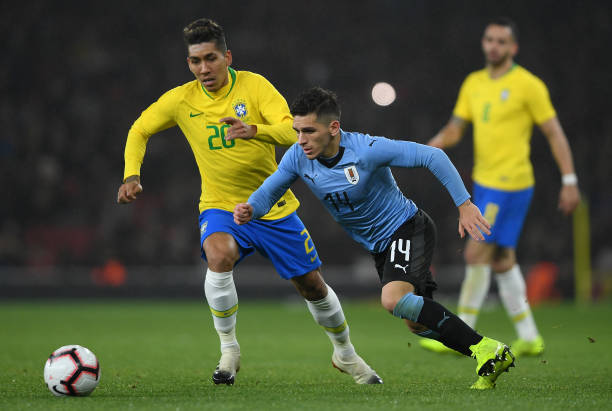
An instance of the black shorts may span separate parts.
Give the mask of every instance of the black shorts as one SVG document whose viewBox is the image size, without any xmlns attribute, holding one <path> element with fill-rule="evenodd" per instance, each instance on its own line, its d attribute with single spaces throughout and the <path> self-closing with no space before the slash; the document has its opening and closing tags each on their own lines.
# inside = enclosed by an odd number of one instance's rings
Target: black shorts
<svg viewBox="0 0 612 411">
<path fill-rule="evenodd" d="M 433 291 L 437 289 L 437 285 L 433 279 L 430 269 L 436 240 L 436 228 L 432 219 L 423 210 L 418 210 L 416 214 L 399 227 L 392 236 L 390 244 L 385 251 L 373 254 L 377 271 L 381 282 L 384 285 L 392 281 L 403 281 L 411 283 L 415 288 L 415 294 L 432 298 Z"/>
</svg>

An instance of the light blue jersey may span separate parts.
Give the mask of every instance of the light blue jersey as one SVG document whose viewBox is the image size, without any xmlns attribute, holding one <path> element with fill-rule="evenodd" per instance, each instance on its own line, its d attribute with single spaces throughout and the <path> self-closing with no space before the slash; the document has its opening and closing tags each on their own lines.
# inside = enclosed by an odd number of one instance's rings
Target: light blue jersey
<svg viewBox="0 0 612 411">
<path fill-rule="evenodd" d="M 254 207 L 253 219 L 264 217 L 297 178 L 301 178 L 337 221 L 352 237 L 369 251 L 376 253 L 385 250 L 393 234 L 403 223 L 414 215 L 418 209 L 414 202 L 404 196 L 397 185 L 389 167 L 393 166 L 410 168 L 427 167 L 449 192 L 457 207 L 470 197 L 457 171 L 443 150 L 412 142 L 395 140 L 358 133 L 341 131 L 340 150 L 337 156 L 328 160 L 321 159 L 309 160 L 298 143 L 290 147 L 283 157 L 278 167 L 250 197 L 247 202 Z"/>
</svg>

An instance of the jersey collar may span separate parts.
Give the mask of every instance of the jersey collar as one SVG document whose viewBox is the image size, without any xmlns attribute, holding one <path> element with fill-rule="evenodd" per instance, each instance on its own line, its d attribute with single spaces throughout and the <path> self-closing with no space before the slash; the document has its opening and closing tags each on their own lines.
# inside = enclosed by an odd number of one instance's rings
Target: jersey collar
<svg viewBox="0 0 612 411">
<path fill-rule="evenodd" d="M 492 77 L 491 79 L 490 73 L 487 73 L 488 78 L 493 81 L 495 81 L 503 78 L 507 76 L 512 72 L 513 72 L 518 65 L 516 62 L 513 62 L 513 63 L 509 69 L 499 77 L 493 79 Z"/>
<path fill-rule="evenodd" d="M 200 82 L 201 88 L 206 95 L 207 96 L 212 100 L 219 98 L 219 95 L 223 93 L 223 89 L 229 87 L 229 89 L 221 99 L 225 98 L 229 95 L 233 88 L 235 84 L 237 75 L 236 76 L 236 71 L 230 67 L 228 67 L 228 71 L 230 76 L 230 84 L 222 88 L 217 92 L 212 92 L 212 96 Z"/>
<path fill-rule="evenodd" d="M 344 146 L 339 146 L 339 150 L 337 154 L 334 157 L 330 158 L 325 158 L 317 157 L 317 160 L 323 165 L 328 168 L 333 168 L 341 159 L 343 155 L 345 149 Z"/>
</svg>

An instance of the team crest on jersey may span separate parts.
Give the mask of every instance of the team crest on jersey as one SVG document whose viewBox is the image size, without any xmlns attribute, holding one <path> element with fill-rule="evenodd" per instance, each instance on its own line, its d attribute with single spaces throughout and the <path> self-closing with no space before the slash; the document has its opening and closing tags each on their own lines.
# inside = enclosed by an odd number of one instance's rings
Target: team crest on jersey
<svg viewBox="0 0 612 411">
<path fill-rule="evenodd" d="M 344 169 L 345 174 L 348 181 L 350 183 L 354 185 L 358 183 L 359 179 L 359 175 L 355 166 L 353 164 L 352 166 L 346 167 Z"/>
<path fill-rule="evenodd" d="M 237 117 L 242 118 L 246 117 L 248 113 L 246 105 L 246 102 L 242 100 L 238 100 L 233 103 L 233 108 L 235 113 Z"/>
<path fill-rule="evenodd" d="M 506 101 L 508 98 L 510 94 L 510 90 L 506 89 L 503 89 L 501 92 L 501 101 Z"/>
</svg>

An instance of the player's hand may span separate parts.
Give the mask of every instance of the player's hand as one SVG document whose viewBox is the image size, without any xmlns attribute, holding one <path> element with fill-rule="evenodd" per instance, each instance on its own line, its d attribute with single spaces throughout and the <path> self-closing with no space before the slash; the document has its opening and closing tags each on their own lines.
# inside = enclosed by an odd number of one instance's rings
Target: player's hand
<svg viewBox="0 0 612 411">
<path fill-rule="evenodd" d="M 560 192 L 559 196 L 559 200 L 558 207 L 565 215 L 571 214 L 576 208 L 580 202 L 581 196 L 577 185 L 563 185 Z"/>
<path fill-rule="evenodd" d="M 234 212 L 233 217 L 234 215 L 234 222 L 239 225 L 245 224 L 251 220 L 253 215 L 253 208 L 250 204 L 246 203 L 240 203 L 235 206 Z"/>
<path fill-rule="evenodd" d="M 480 212 L 480 211 L 469 199 L 458 207 L 460 215 L 458 229 L 460 237 L 464 238 L 466 231 L 475 241 L 480 241 L 484 240 L 483 232 L 488 235 L 490 235 L 490 225 Z"/>
<path fill-rule="evenodd" d="M 126 204 L 131 202 L 137 199 L 138 195 L 144 190 L 137 176 L 127 178 L 125 183 L 120 186 L 118 191 L 117 202 L 120 204 Z"/>
<path fill-rule="evenodd" d="M 225 117 L 221 119 L 220 118 L 220 122 L 230 125 L 229 129 L 226 130 L 225 139 L 228 141 L 230 141 L 237 138 L 242 139 L 250 139 L 254 137 L 257 131 L 257 127 L 254 125 L 249 125 L 239 119 L 232 117 Z"/>
</svg>

